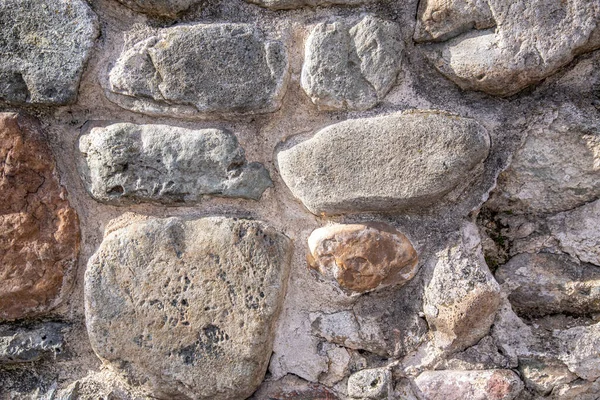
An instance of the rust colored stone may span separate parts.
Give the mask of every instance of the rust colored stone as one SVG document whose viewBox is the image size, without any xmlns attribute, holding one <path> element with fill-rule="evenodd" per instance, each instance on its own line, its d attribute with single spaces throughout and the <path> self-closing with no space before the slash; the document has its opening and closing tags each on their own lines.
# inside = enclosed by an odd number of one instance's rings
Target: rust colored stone
<svg viewBox="0 0 600 400">
<path fill-rule="evenodd" d="M 0 283 L 0 320 L 10 320 L 37 315 L 57 305 L 64 290 L 68 287 L 70 272 L 75 266 L 80 244 L 80 236 L 78 218 L 66 199 L 66 192 L 59 182 L 53 157 L 42 136 L 38 125 L 34 120 L 15 113 L 0 113 Z"/>
<path fill-rule="evenodd" d="M 308 240 L 309 246 L 308 262 L 310 267 L 324 276 L 337 282 L 341 288 L 347 291 L 362 293 L 386 286 L 401 285 L 413 278 L 417 271 L 417 253 L 407 237 L 392 227 L 382 223 L 368 223 L 366 224 L 336 225 L 324 227 L 313 231 Z"/>
</svg>

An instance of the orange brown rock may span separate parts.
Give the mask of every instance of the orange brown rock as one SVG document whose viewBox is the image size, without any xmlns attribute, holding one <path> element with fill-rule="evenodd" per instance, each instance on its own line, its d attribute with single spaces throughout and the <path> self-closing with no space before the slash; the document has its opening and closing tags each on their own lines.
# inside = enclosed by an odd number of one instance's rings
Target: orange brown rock
<svg viewBox="0 0 600 400">
<path fill-rule="evenodd" d="M 308 260 L 310 268 L 314 269 L 325 277 L 336 281 L 344 291 L 361 293 L 371 291 L 381 287 L 404 284 L 415 276 L 417 269 L 417 253 L 407 237 L 392 227 L 382 223 L 361 224 L 335 225 L 320 228 L 313 231 L 308 240 L 309 248 Z"/>
<path fill-rule="evenodd" d="M 76 264 L 80 243 L 78 216 L 66 199 L 66 191 L 59 183 L 54 160 L 35 120 L 16 113 L 0 113 L 0 283 L 0 320 L 12 320 L 37 315 L 57 305 L 69 282 L 70 272 Z"/>
</svg>

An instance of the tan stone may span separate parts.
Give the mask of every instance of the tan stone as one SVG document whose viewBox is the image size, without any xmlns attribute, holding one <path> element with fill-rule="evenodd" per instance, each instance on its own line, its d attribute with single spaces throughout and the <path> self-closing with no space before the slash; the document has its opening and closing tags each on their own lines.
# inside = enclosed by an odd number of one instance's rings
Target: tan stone
<svg viewBox="0 0 600 400">
<path fill-rule="evenodd" d="M 80 243 L 80 235 L 77 215 L 66 199 L 66 190 L 60 185 L 52 155 L 43 138 L 35 121 L 18 114 L 3 112 L 0 116 L 0 283 L 0 320 L 11 320 L 40 314 L 57 305 L 63 292 L 68 288 L 70 272 L 75 267 Z"/>
<path fill-rule="evenodd" d="M 413 278 L 417 271 L 418 256 L 415 250 L 407 237 L 392 227 L 382 223 L 368 223 L 364 224 L 336 225 L 319 228 L 312 233 L 308 239 L 309 249 L 308 259 L 310 268 L 314 269 L 327 278 L 336 281 L 343 290 L 362 293 L 386 286 L 401 285 Z"/>
</svg>

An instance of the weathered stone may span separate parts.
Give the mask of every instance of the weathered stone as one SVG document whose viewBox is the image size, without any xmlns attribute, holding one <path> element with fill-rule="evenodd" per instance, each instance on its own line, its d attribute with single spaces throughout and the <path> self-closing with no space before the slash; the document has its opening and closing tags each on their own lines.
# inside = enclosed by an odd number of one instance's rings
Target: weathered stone
<svg viewBox="0 0 600 400">
<path fill-rule="evenodd" d="M 484 261 L 476 228 L 468 224 L 463 230 L 463 236 L 460 240 L 451 239 L 450 243 L 447 248 L 437 253 L 435 268 L 429 284 L 425 287 L 424 313 L 434 334 L 434 340 L 436 347 L 449 351 L 460 351 L 475 344 L 482 338 L 487 335 L 495 317 L 501 298 L 499 285 L 494 279 Z"/>
<path fill-rule="evenodd" d="M 291 240 L 259 222 L 218 217 L 212 217 L 186 221 L 178 218 L 160 219 L 126 215 L 125 220 L 115 222 L 109 228 L 100 248 L 90 260 L 85 277 L 85 297 L 87 326 L 92 346 L 98 356 L 133 380 L 145 383 L 157 397 L 166 398 L 185 396 L 195 399 L 220 399 L 247 398 L 259 385 L 265 374 L 272 349 L 275 323 L 283 300 L 291 255 Z"/>
<path fill-rule="evenodd" d="M 573 60 L 577 55 L 600 47 L 600 5 L 597 1 L 579 0 L 569 0 L 560 2 L 553 0 L 458 0 L 448 1 L 428 0 L 420 8 L 419 21 L 415 35 L 416 41 L 441 40 L 451 39 L 447 42 L 426 47 L 425 52 L 439 71 L 464 89 L 483 91 L 493 95 L 506 96 L 514 94 L 554 73 L 559 69 Z M 471 31 L 471 29 L 485 29 L 496 27 L 492 30 Z"/>
<path fill-rule="evenodd" d="M 321 385 L 305 381 L 293 375 L 288 375 L 281 379 L 276 381 L 265 381 L 259 390 L 251 397 L 247 400 L 339 400 L 333 391 Z"/>
<path fill-rule="evenodd" d="M 502 266 L 496 271 L 495 276 L 509 294 L 509 299 L 514 310 L 521 315 L 529 317 L 563 313 L 574 315 L 582 315 L 600 312 L 600 270 L 594 266 L 576 263 L 570 258 L 565 256 L 549 254 L 521 254 L 514 257 L 506 264 Z"/>
<path fill-rule="evenodd" d="M 576 380 L 577 376 L 569 371 L 567 367 L 562 363 L 552 359 L 523 358 L 519 360 L 519 369 L 526 386 L 544 395 L 550 394 L 554 388 Z"/>
<path fill-rule="evenodd" d="M 592 263 L 600 267 L 600 199 L 573 210 L 562 213 L 550 218 L 548 223 L 551 233 L 559 242 L 562 250 L 584 262 Z"/>
<path fill-rule="evenodd" d="M 292 9 L 304 7 L 311 7 L 333 5 L 357 5 L 369 2 L 373 0 L 246 0 L 246 1 L 265 7 L 278 10 L 287 9 Z"/>
<path fill-rule="evenodd" d="M 16 104 L 32 103 L 39 104 L 70 104 L 76 99 L 80 78 L 94 41 L 99 32 L 97 18 L 85 1 L 79 0 L 3 0 L 0 4 L 0 100 Z"/>
<path fill-rule="evenodd" d="M 342 380 L 348 375 L 352 359 L 351 355 L 347 349 L 331 343 L 323 343 L 321 347 L 326 354 L 328 359 L 328 370 L 323 376 L 319 377 L 319 381 L 330 387 Z"/>
<path fill-rule="evenodd" d="M 348 394 L 354 398 L 379 400 L 380 399 L 388 399 L 393 391 L 393 382 L 391 370 L 388 368 L 373 368 L 359 371 L 350 376 L 348 380 Z"/>
<path fill-rule="evenodd" d="M 117 0 L 133 10 L 154 15 L 158 15 L 170 17 L 174 17 L 179 13 L 186 10 L 191 7 L 191 6 L 201 2 L 201 0 Z"/>
<path fill-rule="evenodd" d="M 561 331 L 555 332 L 554 336 L 556 337 L 561 345 L 560 354 L 560 359 L 566 364 L 570 371 L 582 378 L 588 380 L 594 380 L 600 378 L 600 357 L 597 356 L 600 352 L 600 324 L 595 324 L 590 326 L 578 326 Z"/>
<path fill-rule="evenodd" d="M 10 320 L 38 315 L 56 306 L 69 286 L 72 271 L 75 267 L 79 250 L 80 238 L 78 219 L 74 209 L 70 207 L 66 192 L 59 182 L 53 157 L 35 121 L 20 115 L 11 113 L 0 113 L 0 283 L 0 320 Z"/>
<path fill-rule="evenodd" d="M 266 188 L 272 186 L 268 171 L 259 163 L 246 163 L 244 151 L 239 145 L 234 134 L 227 131 L 216 129 L 195 130 L 163 125 L 137 125 L 129 123 L 119 123 L 103 128 L 94 128 L 80 139 L 80 150 L 83 154 L 82 174 L 88 190 L 96 200 L 119 205 L 147 201 L 168 204 L 180 204 L 200 201 L 206 195 L 247 198 L 258 200 Z"/>
<path fill-rule="evenodd" d="M 401 68 L 401 55 L 403 48 L 400 29 L 397 24 L 372 16 L 366 16 L 352 26 L 349 22 L 340 21 L 319 24 L 313 29 L 306 42 L 305 59 L 302 71 L 301 83 L 304 90 L 314 103 L 322 110 L 346 109 L 351 110 L 366 110 L 373 107 L 383 99 L 395 83 Z"/>
<path fill-rule="evenodd" d="M 45 356 L 53 356 L 62 351 L 63 343 L 63 335 L 62 331 L 64 325 L 56 323 L 46 323 L 30 329 L 22 328 L 16 328 L 8 326 L 0 326 L 0 363 L 17 363 L 37 361 Z"/>
<path fill-rule="evenodd" d="M 276 41 L 266 41 L 260 31 L 251 24 L 216 23 L 183 25 L 157 30 L 147 35 L 146 39 L 139 40 L 123 52 L 110 72 L 106 94 L 110 100 L 124 108 L 151 115 L 162 115 L 191 118 L 204 118 L 217 115 L 234 115 L 272 112 L 279 108 L 287 80 L 287 57 L 283 43 Z"/>
<path fill-rule="evenodd" d="M 516 398 L 523 389 L 524 385 L 516 374 L 510 370 L 503 370 L 468 371 L 454 371 L 450 370 L 442 371 L 427 371 L 420 374 L 415 381 L 423 396 L 423 400 L 511 400 Z"/>
<path fill-rule="evenodd" d="M 439 200 L 460 183 L 470 178 L 488 155 L 490 140 L 486 130 L 474 120 L 436 111 L 411 111 L 381 117 L 350 120 L 330 126 L 316 133 L 314 137 L 278 154 L 278 160 L 281 176 L 294 195 L 313 213 L 336 214 L 350 212 L 373 211 L 389 211 L 412 207 L 425 207 Z"/>
<path fill-rule="evenodd" d="M 363 293 L 387 286 L 402 285 L 414 277 L 417 271 L 417 254 L 408 238 L 391 226 L 381 223 L 337 225 L 323 227 L 313 231 L 308 240 L 309 253 L 308 257 L 310 267 L 327 278 L 333 280 L 342 288 L 350 292 Z"/>
</svg>

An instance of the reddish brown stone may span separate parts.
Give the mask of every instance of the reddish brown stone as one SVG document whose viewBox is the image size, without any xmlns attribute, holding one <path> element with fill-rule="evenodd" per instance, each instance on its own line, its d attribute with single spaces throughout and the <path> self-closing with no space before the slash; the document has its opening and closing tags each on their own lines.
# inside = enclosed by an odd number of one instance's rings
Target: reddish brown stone
<svg viewBox="0 0 600 400">
<path fill-rule="evenodd" d="M 370 223 L 366 224 L 336 225 L 320 228 L 314 231 L 308 239 L 309 249 L 308 261 L 311 268 L 319 272 L 324 276 L 334 280 L 345 290 L 362 293 L 382 287 L 387 286 L 404 284 L 414 276 L 417 271 L 417 254 L 407 237 L 390 226 L 380 223 Z"/>
<path fill-rule="evenodd" d="M 52 154 L 45 143 L 35 120 L 13 113 L 0 113 L 0 283 L 0 320 L 10 320 L 37 315 L 55 306 L 60 300 L 61 295 L 68 285 L 69 272 L 74 268 L 79 250 L 80 240 L 78 217 L 66 199 L 66 191 L 60 186 Z"/>
</svg>

